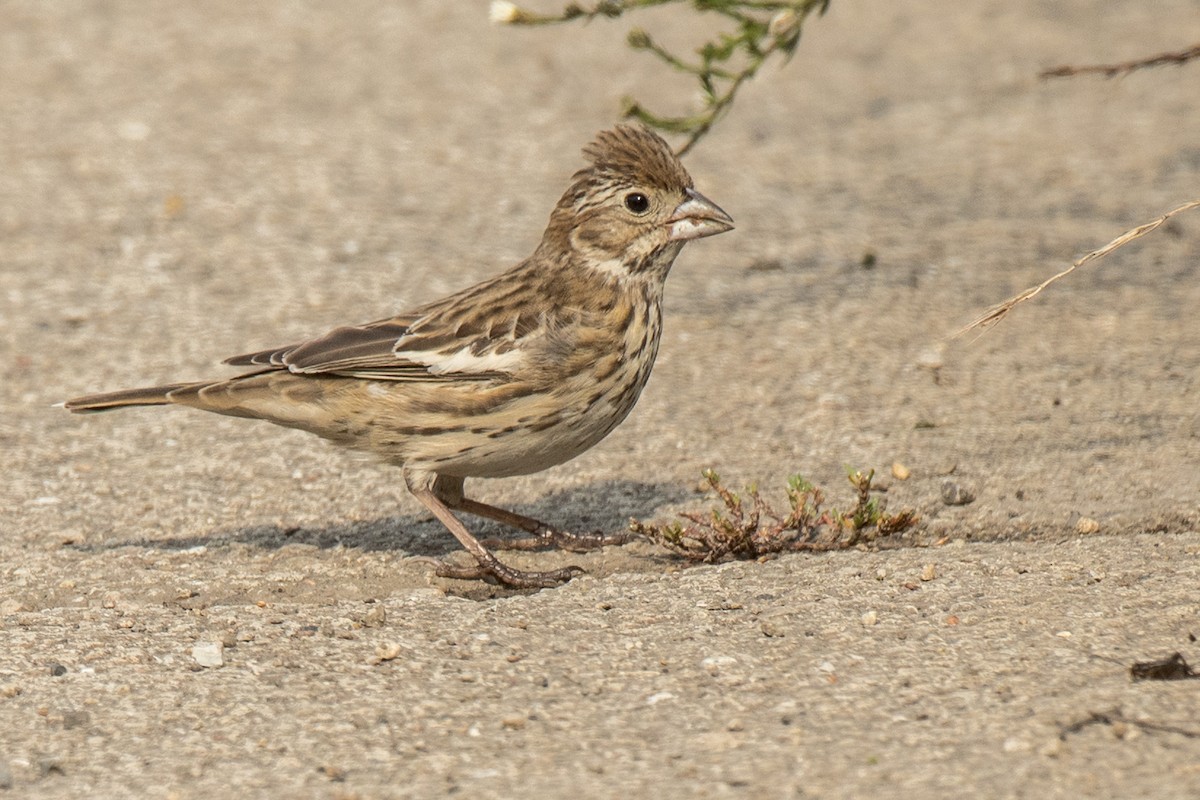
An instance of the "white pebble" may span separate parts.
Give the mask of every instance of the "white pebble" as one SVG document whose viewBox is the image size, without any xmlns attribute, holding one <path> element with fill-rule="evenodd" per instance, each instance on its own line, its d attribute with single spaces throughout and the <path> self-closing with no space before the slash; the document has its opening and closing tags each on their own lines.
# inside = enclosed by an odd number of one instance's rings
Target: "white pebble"
<svg viewBox="0 0 1200 800">
<path fill-rule="evenodd" d="M 192 647 L 191 652 L 193 658 L 199 666 L 211 668 L 220 667 L 224 665 L 223 646 L 221 642 L 206 642 Z"/>
</svg>

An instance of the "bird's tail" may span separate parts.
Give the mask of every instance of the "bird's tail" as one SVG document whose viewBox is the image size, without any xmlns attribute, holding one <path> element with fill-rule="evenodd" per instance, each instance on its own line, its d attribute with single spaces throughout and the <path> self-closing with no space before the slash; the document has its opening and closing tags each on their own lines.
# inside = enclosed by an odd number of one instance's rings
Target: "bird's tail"
<svg viewBox="0 0 1200 800">
<path fill-rule="evenodd" d="M 77 413 L 87 413 L 104 411 L 123 407 L 165 405 L 172 403 L 171 393 L 183 389 L 194 389 L 208 384 L 206 381 L 195 383 L 180 383 L 124 390 L 113 392 L 83 396 L 65 401 L 62 405 L 65 409 Z"/>
</svg>

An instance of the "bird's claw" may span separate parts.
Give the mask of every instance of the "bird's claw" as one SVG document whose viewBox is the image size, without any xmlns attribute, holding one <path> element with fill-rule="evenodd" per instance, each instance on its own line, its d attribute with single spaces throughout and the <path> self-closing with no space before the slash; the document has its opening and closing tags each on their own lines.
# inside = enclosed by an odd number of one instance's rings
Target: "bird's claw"
<svg viewBox="0 0 1200 800">
<path fill-rule="evenodd" d="M 606 534 L 598 531 L 587 534 L 576 534 L 547 527 L 543 530 L 539 530 L 535 536 L 515 539 L 489 539 L 482 542 L 487 548 L 495 550 L 524 551 L 542 550 L 553 547 L 571 552 L 582 553 L 612 545 L 622 545 L 632 540 L 632 534 L 625 532 Z"/>
<path fill-rule="evenodd" d="M 492 565 L 480 564 L 461 566 L 438 561 L 434 573 L 439 577 L 463 580 L 490 580 L 508 588 L 521 589 L 536 589 L 556 587 L 585 572 L 582 568 L 572 565 L 556 570 L 540 572 L 528 572 L 515 569 L 498 562 Z"/>
</svg>

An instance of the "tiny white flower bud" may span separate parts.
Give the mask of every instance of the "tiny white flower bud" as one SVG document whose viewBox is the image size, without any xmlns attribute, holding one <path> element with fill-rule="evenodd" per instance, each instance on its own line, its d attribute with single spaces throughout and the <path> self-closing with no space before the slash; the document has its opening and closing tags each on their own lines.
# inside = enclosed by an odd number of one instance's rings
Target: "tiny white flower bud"
<svg viewBox="0 0 1200 800">
<path fill-rule="evenodd" d="M 489 11 L 489 17 L 491 22 L 498 24 L 511 24 L 517 21 L 522 15 L 522 11 L 513 3 L 506 0 L 492 0 Z"/>
<path fill-rule="evenodd" d="M 799 21 L 797 15 L 793 9 L 786 9 L 781 11 L 772 18 L 768 25 L 768 34 L 777 39 L 787 39 L 794 35 L 797 26 Z"/>
</svg>

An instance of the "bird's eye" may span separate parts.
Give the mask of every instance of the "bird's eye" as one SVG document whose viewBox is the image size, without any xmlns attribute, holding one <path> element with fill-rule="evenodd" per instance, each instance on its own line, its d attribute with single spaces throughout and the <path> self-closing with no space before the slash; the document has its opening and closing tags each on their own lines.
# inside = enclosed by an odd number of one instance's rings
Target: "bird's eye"
<svg viewBox="0 0 1200 800">
<path fill-rule="evenodd" d="M 627 209 L 635 214 L 644 214 L 649 208 L 649 200 L 645 194 L 638 192 L 631 192 L 624 197 L 624 204 Z"/>
</svg>

